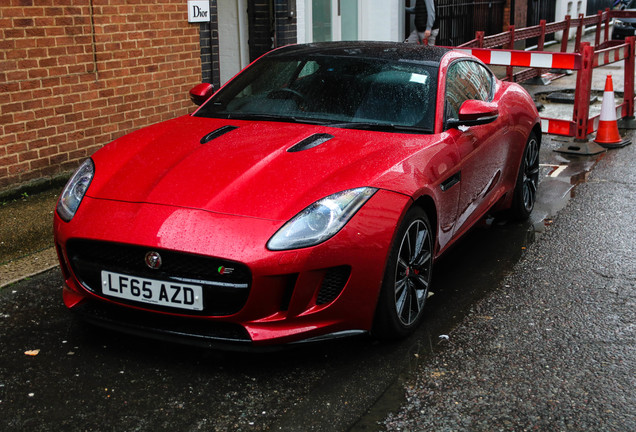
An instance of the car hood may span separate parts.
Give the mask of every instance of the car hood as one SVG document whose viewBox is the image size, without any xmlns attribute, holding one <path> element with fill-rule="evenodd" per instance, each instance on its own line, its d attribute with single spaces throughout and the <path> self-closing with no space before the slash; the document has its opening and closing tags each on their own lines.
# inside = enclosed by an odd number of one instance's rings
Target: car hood
<svg viewBox="0 0 636 432">
<path fill-rule="evenodd" d="M 228 214 L 276 220 L 287 220 L 304 208 L 319 199 L 336 192 L 363 186 L 387 187 L 389 183 L 395 186 L 396 167 L 431 140 L 429 135 L 383 133 L 292 123 L 225 120 L 185 116 L 148 127 L 115 140 L 94 155 L 95 176 L 87 194 L 93 198 L 187 207 Z M 202 138 L 216 131 L 208 142 L 202 143 Z M 304 148 L 302 144 L 308 137 L 311 144 Z"/>
</svg>

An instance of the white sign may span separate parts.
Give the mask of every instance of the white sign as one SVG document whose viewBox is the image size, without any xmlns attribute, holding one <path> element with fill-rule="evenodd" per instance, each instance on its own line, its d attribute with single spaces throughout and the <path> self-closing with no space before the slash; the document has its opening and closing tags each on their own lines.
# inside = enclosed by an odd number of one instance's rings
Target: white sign
<svg viewBox="0 0 636 432">
<path fill-rule="evenodd" d="M 197 22 L 210 22 L 210 15 L 209 0 L 188 0 L 187 4 L 188 8 L 188 22 L 192 23 Z"/>
</svg>

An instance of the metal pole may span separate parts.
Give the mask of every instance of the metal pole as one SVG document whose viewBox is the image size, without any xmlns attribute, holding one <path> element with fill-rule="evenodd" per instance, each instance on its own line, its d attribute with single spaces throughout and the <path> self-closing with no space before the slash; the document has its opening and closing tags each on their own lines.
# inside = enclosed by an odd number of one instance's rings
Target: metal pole
<svg viewBox="0 0 636 432">
<path fill-rule="evenodd" d="M 478 41 L 478 48 L 484 48 L 484 40 L 485 32 L 483 31 L 476 31 L 476 38 Z"/>
<path fill-rule="evenodd" d="M 636 129 L 636 121 L 634 111 L 635 84 L 634 82 L 635 78 L 636 38 L 635 36 L 630 36 L 625 38 L 628 45 L 628 54 L 624 61 L 625 61 L 624 74 L 624 101 L 626 105 L 625 110 L 623 110 L 624 116 L 619 122 L 619 128 L 628 129 Z"/>
<path fill-rule="evenodd" d="M 610 17 L 609 9 L 610 8 L 606 8 L 604 13 L 605 17 L 605 21 L 604 38 L 604 43 L 608 42 L 609 40 Z"/>
<path fill-rule="evenodd" d="M 513 50 L 514 50 L 515 36 L 515 26 L 510 24 L 509 29 L 510 41 L 508 45 L 508 49 Z M 512 66 L 507 66 L 506 70 L 507 72 L 507 77 L 509 82 L 514 82 L 514 70 Z"/>
<path fill-rule="evenodd" d="M 597 23 L 595 35 L 595 45 L 593 46 L 598 47 L 600 44 L 600 38 L 602 26 L 602 12 L 598 10 L 597 15 Z"/>
<path fill-rule="evenodd" d="M 569 36 L 569 32 L 571 24 L 571 18 L 570 14 L 565 16 L 566 28 L 563 30 L 562 35 L 561 48 L 561 52 L 567 52 L 567 48 Z"/>
<path fill-rule="evenodd" d="M 575 92 L 575 100 L 573 114 L 573 119 L 576 129 L 575 140 L 580 141 L 586 141 L 587 133 L 587 129 L 589 118 L 589 104 L 591 92 L 591 86 L 593 67 L 593 62 L 594 48 L 587 42 L 581 43 L 582 64 L 581 68 L 577 73 L 577 82 Z"/>
<path fill-rule="evenodd" d="M 582 63 L 580 68 L 577 73 L 577 81 L 575 93 L 575 100 L 573 118 L 576 130 L 574 142 L 565 145 L 554 151 L 562 153 L 582 155 L 585 156 L 595 155 L 606 151 L 607 150 L 593 141 L 587 141 L 587 131 L 589 120 L 589 106 L 594 55 L 594 48 L 587 42 L 583 42 L 581 46 Z"/>
<path fill-rule="evenodd" d="M 575 52 L 580 53 L 581 51 L 581 42 L 583 27 L 584 27 L 583 22 L 584 15 L 579 13 L 577 30 L 575 44 Z"/>
</svg>

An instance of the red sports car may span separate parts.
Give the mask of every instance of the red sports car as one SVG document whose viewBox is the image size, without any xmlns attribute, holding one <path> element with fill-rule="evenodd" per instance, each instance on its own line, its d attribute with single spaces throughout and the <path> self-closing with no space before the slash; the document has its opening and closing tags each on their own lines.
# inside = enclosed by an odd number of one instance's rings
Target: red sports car
<svg viewBox="0 0 636 432">
<path fill-rule="evenodd" d="M 350 42 L 288 46 L 263 55 L 214 94 L 211 84 L 199 84 L 189 94 L 201 106 L 194 114 L 153 125 L 113 141 L 82 164 L 61 193 L 55 217 L 55 240 L 65 283 L 63 294 L 65 305 L 92 323 L 131 333 L 210 346 L 221 343 L 246 347 L 292 343 L 368 332 L 382 338 L 406 337 L 422 319 L 434 261 L 489 211 L 507 211 L 513 218 L 527 218 L 533 208 L 538 180 L 540 133 L 539 115 L 531 98 L 519 85 L 500 81 L 476 58 L 444 48 L 391 43 Z"/>
</svg>

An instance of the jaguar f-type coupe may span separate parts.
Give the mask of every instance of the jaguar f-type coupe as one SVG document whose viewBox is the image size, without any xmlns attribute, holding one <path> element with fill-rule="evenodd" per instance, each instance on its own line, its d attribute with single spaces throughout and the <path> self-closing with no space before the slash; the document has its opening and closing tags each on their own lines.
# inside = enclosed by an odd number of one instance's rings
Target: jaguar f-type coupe
<svg viewBox="0 0 636 432">
<path fill-rule="evenodd" d="M 198 84 L 189 95 L 200 107 L 192 114 L 150 126 L 113 141 L 84 161 L 66 185 L 58 201 L 54 222 L 55 240 L 64 281 L 63 298 L 67 307 L 89 322 L 124 332 L 208 346 L 262 347 L 367 333 L 380 338 L 407 337 L 423 319 L 435 260 L 487 213 L 500 212 L 517 219 L 527 218 L 534 207 L 539 172 L 540 120 L 532 99 L 520 85 L 500 81 L 480 60 L 452 49 L 395 43 L 343 42 L 287 46 L 263 55 L 217 91 L 209 84 Z"/>
</svg>

